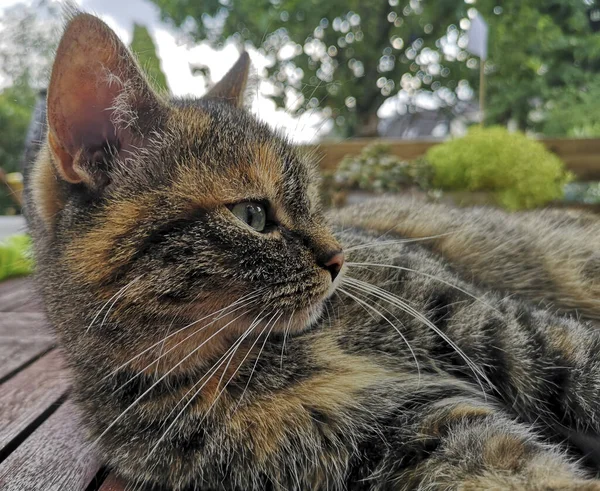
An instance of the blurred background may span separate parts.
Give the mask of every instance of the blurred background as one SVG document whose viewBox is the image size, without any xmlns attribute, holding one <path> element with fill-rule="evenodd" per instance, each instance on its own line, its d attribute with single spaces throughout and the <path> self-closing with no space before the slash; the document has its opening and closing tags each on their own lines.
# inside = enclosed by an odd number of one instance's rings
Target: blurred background
<svg viewBox="0 0 600 491">
<path fill-rule="evenodd" d="M 52 0 L 0 0 L 0 166 L 4 183 L 0 188 L 0 214 L 19 214 L 20 169 L 26 150 L 40 138 L 43 98 L 66 7 L 82 9 L 102 17 L 135 52 L 157 89 L 175 96 L 202 95 L 223 76 L 243 48 L 249 52 L 254 66 L 250 108 L 256 115 L 318 155 L 324 179 L 323 198 L 334 207 L 382 193 L 411 193 L 459 204 L 490 204 L 514 210 L 543 206 L 570 206 L 597 211 L 600 200 L 600 29 L 600 4 L 592 0 L 204 0 L 81 0 L 68 2 Z"/>
</svg>

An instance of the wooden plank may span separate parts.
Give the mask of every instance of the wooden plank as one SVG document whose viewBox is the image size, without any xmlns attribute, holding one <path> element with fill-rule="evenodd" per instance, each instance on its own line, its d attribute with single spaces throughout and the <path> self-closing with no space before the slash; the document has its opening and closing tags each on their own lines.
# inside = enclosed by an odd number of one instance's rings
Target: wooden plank
<svg viewBox="0 0 600 491">
<path fill-rule="evenodd" d="M 44 312 L 43 301 L 38 297 L 36 293 L 31 292 L 31 296 L 23 301 L 12 307 L 11 312 Z"/>
<path fill-rule="evenodd" d="M 589 181 L 600 180 L 600 154 L 594 155 L 590 154 L 586 155 L 578 155 L 572 154 L 563 159 L 568 169 L 581 181 Z"/>
<path fill-rule="evenodd" d="M 41 303 L 34 289 L 30 278 L 26 277 L 24 278 L 16 278 L 7 280 L 0 283 L 0 312 L 24 311 L 42 311 Z"/>
<path fill-rule="evenodd" d="M 67 391 L 70 386 L 65 373 L 63 360 L 58 351 L 54 350 L 44 356 L 0 386 L 0 455 L 17 440 L 20 435 L 48 412 Z"/>
<path fill-rule="evenodd" d="M 429 148 L 442 142 L 438 140 L 426 140 L 410 141 L 383 139 L 368 139 L 355 139 L 339 142 L 324 142 L 317 146 L 307 146 L 302 148 L 315 153 L 317 159 L 321 159 L 320 168 L 325 171 L 335 170 L 345 155 L 357 155 L 365 146 L 377 140 L 390 146 L 391 153 L 403 159 L 410 160 L 423 156 Z M 580 180 L 600 180 L 600 139 L 544 139 L 539 140 L 546 145 L 548 149 L 560 156 L 565 163 L 567 168 L 577 175 Z"/>
<path fill-rule="evenodd" d="M 11 278 L 0 282 L 0 297 L 5 293 L 10 291 L 16 288 L 30 283 L 30 279 L 27 277 L 20 277 L 16 278 Z"/>
<path fill-rule="evenodd" d="M 111 473 L 104 482 L 98 491 L 125 491 L 126 487 L 124 482 L 113 473 Z"/>
<path fill-rule="evenodd" d="M 0 465 L 0 489 L 7 491 L 40 490 L 49 491 L 83 491 L 94 478 L 101 467 L 84 439 L 77 410 L 68 400 L 53 414 Z"/>
<path fill-rule="evenodd" d="M 16 339 L 12 339 L 5 342 L 0 342 L 0 381 L 5 379 L 13 372 L 37 357 L 41 355 L 53 347 L 54 341 L 50 339 L 44 340 L 36 340 L 32 341 Z"/>
<path fill-rule="evenodd" d="M 0 313 L 0 344 L 12 339 L 31 340 L 53 340 L 53 334 L 43 313 L 35 312 L 11 312 L 9 313 Z"/>
</svg>

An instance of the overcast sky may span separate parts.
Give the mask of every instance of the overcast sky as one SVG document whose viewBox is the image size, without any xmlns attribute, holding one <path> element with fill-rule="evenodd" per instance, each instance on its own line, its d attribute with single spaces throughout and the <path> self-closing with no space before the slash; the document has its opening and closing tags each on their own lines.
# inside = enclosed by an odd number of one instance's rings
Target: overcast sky
<svg viewBox="0 0 600 491">
<path fill-rule="evenodd" d="M 202 64 L 209 67 L 214 81 L 219 80 L 234 63 L 238 55 L 236 47 L 230 44 L 220 51 L 215 51 L 204 43 L 194 46 L 188 46 L 181 42 L 171 28 L 160 20 L 159 9 L 148 0 L 76 0 L 82 10 L 98 15 L 114 30 L 125 43 L 130 43 L 134 22 L 147 26 L 157 46 L 159 55 L 170 89 L 174 95 L 189 95 L 202 96 L 206 90 L 202 78 L 193 76 L 190 69 L 190 64 Z M 306 142 L 314 139 L 322 125 L 322 119 L 316 115 L 307 114 L 299 119 L 294 119 L 283 110 L 276 108 L 274 103 L 259 93 L 266 87 L 263 85 L 258 88 L 258 94 L 253 102 L 252 108 L 255 113 L 274 127 L 281 129 L 295 140 L 301 142 Z M 0 0 L 0 16 L 3 9 L 21 3 L 32 3 L 32 0 Z M 260 68 L 264 66 L 264 58 L 251 50 L 250 54 L 254 66 Z"/>
</svg>

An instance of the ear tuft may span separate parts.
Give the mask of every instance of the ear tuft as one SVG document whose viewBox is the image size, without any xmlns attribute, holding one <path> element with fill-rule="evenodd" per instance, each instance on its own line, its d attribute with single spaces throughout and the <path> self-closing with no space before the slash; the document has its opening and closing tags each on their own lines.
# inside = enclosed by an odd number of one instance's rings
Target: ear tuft
<svg viewBox="0 0 600 491">
<path fill-rule="evenodd" d="M 233 66 L 221 80 L 206 94 L 205 98 L 212 99 L 218 99 L 226 101 L 236 107 L 241 107 L 243 104 L 243 98 L 248 79 L 249 71 L 251 62 L 248 53 L 244 51 Z"/>
<path fill-rule="evenodd" d="M 106 183 L 106 176 L 101 176 L 108 160 L 120 153 L 140 145 L 143 134 L 140 124 L 142 114 L 147 121 L 155 120 L 156 112 L 161 105 L 146 81 L 135 60 L 113 31 L 101 20 L 89 14 L 80 13 L 73 16 L 66 27 L 58 47 L 48 90 L 48 143 L 53 153 L 58 172 L 63 179 L 71 183 L 82 182 L 93 185 L 96 178 Z"/>
</svg>

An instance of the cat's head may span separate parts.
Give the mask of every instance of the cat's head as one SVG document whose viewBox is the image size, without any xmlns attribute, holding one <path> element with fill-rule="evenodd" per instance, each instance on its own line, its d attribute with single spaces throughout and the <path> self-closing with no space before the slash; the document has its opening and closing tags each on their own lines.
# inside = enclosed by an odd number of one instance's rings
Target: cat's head
<svg viewBox="0 0 600 491">
<path fill-rule="evenodd" d="M 225 77 L 202 99 L 170 100 L 155 93 L 125 46 L 105 24 L 91 15 L 79 14 L 70 20 L 58 48 L 48 93 L 48 141 L 36 165 L 32 183 L 33 206 L 38 223 L 37 240 L 47 245 L 37 251 L 42 272 L 59 267 L 69 291 L 60 293 L 66 302 L 85 302 L 70 308 L 87 310 L 78 327 L 68 326 L 70 339 L 110 328 L 116 339 L 152 344 L 161 338 L 170 322 L 174 329 L 196 321 L 198 327 L 206 325 L 201 340 L 213 335 L 225 346 L 255 324 L 257 334 L 270 322 L 274 332 L 297 331 L 307 328 L 321 313 L 324 300 L 331 294 L 344 260 L 340 246 L 325 225 L 318 201 L 314 169 L 302 154 L 243 109 L 241 104 L 249 69 L 249 55 L 243 54 Z M 181 342 L 188 330 L 168 341 Z"/>
</svg>

